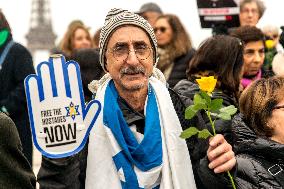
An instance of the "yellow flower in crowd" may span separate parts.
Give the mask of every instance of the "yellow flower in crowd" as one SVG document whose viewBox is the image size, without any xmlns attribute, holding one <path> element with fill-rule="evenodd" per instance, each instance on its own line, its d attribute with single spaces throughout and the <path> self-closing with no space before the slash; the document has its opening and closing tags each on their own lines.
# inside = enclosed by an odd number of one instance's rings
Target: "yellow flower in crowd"
<svg viewBox="0 0 284 189">
<path fill-rule="evenodd" d="M 199 87 L 201 90 L 210 94 L 212 93 L 212 92 L 215 88 L 217 81 L 218 80 L 213 77 L 215 76 L 211 76 L 207 77 L 201 77 L 201 79 L 196 79 L 197 83 L 198 83 Z"/>
<path fill-rule="evenodd" d="M 265 43 L 266 47 L 269 49 L 273 48 L 274 46 L 274 41 L 272 40 L 266 40 Z"/>
</svg>

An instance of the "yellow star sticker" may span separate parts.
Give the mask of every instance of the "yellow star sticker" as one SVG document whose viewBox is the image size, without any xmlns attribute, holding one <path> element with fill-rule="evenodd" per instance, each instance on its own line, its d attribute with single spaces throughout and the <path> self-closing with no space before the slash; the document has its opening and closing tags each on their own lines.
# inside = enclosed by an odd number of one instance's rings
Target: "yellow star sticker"
<svg viewBox="0 0 284 189">
<path fill-rule="evenodd" d="M 79 110 L 79 105 L 77 105 L 73 106 L 75 105 L 71 102 L 69 106 L 65 107 L 66 111 L 67 109 L 67 113 L 66 117 L 70 117 L 74 120 L 76 116 L 76 115 L 80 115 L 79 111 L 78 108 Z"/>
</svg>

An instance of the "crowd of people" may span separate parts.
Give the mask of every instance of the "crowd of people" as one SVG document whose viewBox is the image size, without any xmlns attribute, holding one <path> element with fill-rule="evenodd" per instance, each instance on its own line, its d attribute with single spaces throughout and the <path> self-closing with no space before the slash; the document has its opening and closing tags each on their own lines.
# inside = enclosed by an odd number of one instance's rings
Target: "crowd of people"
<svg viewBox="0 0 284 189">
<path fill-rule="evenodd" d="M 155 189 L 220 189 L 234 188 L 227 172 L 232 173 L 236 188 L 246 189 L 271 188 L 279 189 L 284 188 L 284 77 L 284 32 L 274 26 L 257 27 L 257 23 L 265 12 L 265 6 L 261 0 L 240 0 L 240 26 L 236 28 L 227 28 L 225 33 L 216 33 L 202 42 L 198 48 L 194 48 L 190 37 L 178 16 L 164 12 L 156 3 L 147 3 L 141 6 L 140 10 L 135 12 L 117 8 L 111 9 L 106 16 L 104 24 L 92 36 L 88 27 L 80 20 L 75 20 L 70 23 L 62 39 L 56 48 L 50 50 L 51 54 L 58 53 L 63 54 L 67 60 L 76 60 L 80 66 L 85 102 L 95 99 L 101 102 L 102 110 L 90 133 L 87 143 L 80 152 L 64 158 L 50 158 L 43 156 L 40 169 L 36 177 L 32 169 L 32 140 L 28 117 L 24 86 L 24 77 L 35 73 L 32 57 L 28 49 L 13 40 L 12 30 L 2 11 L 0 11 L 0 180 L 0 188 L 27 189 L 36 188 L 36 182 L 41 189 L 88 189 L 92 188 Z M 186 119 L 185 110 L 196 101 L 195 96 L 200 90 L 196 79 L 211 76 L 218 80 L 211 96 L 212 100 L 221 98 L 224 106 L 234 105 L 238 112 L 229 120 L 223 120 L 213 115 L 216 135 L 204 140 L 194 136 L 185 140 L 180 137 L 181 132 L 194 125 L 200 130 L 206 129 L 211 130 L 212 121 L 204 111 L 199 111 L 193 119 Z"/>
</svg>

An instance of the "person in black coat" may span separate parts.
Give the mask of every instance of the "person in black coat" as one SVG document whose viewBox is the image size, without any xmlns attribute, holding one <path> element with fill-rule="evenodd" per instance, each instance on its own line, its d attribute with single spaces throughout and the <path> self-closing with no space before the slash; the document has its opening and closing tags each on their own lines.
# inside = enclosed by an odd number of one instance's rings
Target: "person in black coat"
<svg viewBox="0 0 284 189">
<path fill-rule="evenodd" d="M 82 81 L 84 94 L 85 98 L 85 102 L 89 102 L 92 98 L 93 94 L 88 88 L 89 83 L 94 80 L 98 80 L 103 76 L 104 72 L 99 62 L 99 49 L 93 49 L 89 48 L 91 49 L 81 49 L 77 50 L 72 54 L 71 59 L 71 60 L 75 60 L 80 66 L 81 77 Z"/>
<path fill-rule="evenodd" d="M 22 148 L 18 132 L 15 125 L 11 119 L 6 115 L 4 113 L 0 113 L 0 171 L 0 189 L 31 189 L 35 188 L 36 180 L 33 172 L 29 163 L 22 152 Z"/>
<path fill-rule="evenodd" d="M 265 188 L 282 189 L 284 186 L 284 124 L 283 120 L 284 116 L 283 107 L 284 109 L 284 96 L 283 92 L 284 88 L 284 78 L 277 76 L 266 79 L 261 79 L 254 82 L 244 90 L 240 98 L 240 112 L 243 113 L 233 118 L 233 129 L 235 136 L 235 150 L 238 164 L 237 169 L 237 184 L 239 189 L 252 189 Z"/>
<path fill-rule="evenodd" d="M 223 98 L 223 105 L 226 106 L 233 105 L 237 107 L 237 100 L 243 62 L 242 59 L 243 53 L 242 55 L 243 45 L 238 38 L 222 35 L 217 35 L 206 39 L 197 50 L 190 63 L 187 71 L 188 79 L 181 80 L 174 88 L 174 89 L 180 96 L 186 108 L 191 105 L 194 95 L 200 91 L 199 87 L 194 79 L 199 79 L 200 77 L 213 76 L 217 79 L 216 87 L 212 95 L 212 99 Z M 205 158 L 208 142 L 203 139 L 197 139 L 197 137 L 193 137 L 187 140 L 188 145 L 191 152 L 191 158 L 193 166 L 197 166 L 201 160 Z M 215 119 L 215 125 L 216 133 L 223 134 L 227 141 L 232 145 L 232 135 L 231 120 Z M 212 130 L 209 119 L 205 113 L 201 111 L 197 117 L 202 124 L 195 125 L 189 124 L 182 124 L 184 130 L 191 126 L 195 126 L 200 130 L 205 129 Z M 203 185 L 203 181 L 196 178 L 196 183 L 199 188 L 207 188 Z M 185 120 L 181 122 L 186 122 L 184 116 L 179 118 Z"/>
<path fill-rule="evenodd" d="M 7 21 L 3 13 L 0 11 L 0 32 L 2 32 L 2 37 L 0 47 L 0 55 L 2 58 L 0 73 L 0 87 L 1 91 L 0 96 L 0 111 L 5 113 L 10 116 L 15 123 L 17 127 L 23 147 L 23 151 L 31 165 L 32 163 L 32 140 L 27 111 L 26 101 L 24 87 L 24 78 L 30 74 L 36 73 L 35 72 L 33 65 L 32 57 L 30 53 L 25 47 L 20 44 L 13 41 L 11 30 Z M 6 48 L 10 46 L 10 49 Z"/>
</svg>

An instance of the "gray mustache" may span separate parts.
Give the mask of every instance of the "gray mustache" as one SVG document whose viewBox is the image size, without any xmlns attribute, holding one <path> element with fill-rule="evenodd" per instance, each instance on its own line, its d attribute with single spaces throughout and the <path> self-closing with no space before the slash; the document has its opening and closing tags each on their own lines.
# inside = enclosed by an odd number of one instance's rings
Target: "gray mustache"
<svg viewBox="0 0 284 189">
<path fill-rule="evenodd" d="M 124 75 L 125 74 L 141 74 L 139 73 L 145 74 L 145 68 L 144 68 L 140 66 L 141 67 L 127 67 L 123 68 L 120 70 L 120 74 Z"/>
</svg>

